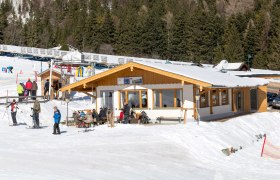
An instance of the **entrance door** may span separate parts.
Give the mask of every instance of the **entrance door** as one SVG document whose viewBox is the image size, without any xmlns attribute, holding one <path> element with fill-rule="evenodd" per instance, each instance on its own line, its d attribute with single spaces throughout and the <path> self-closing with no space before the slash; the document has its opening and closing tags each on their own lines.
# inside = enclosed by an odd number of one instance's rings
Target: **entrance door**
<svg viewBox="0 0 280 180">
<path fill-rule="evenodd" d="M 113 109 L 113 97 L 114 91 L 110 90 L 106 90 L 104 91 L 100 91 L 101 103 L 101 107 L 105 108 L 106 107 L 112 109 Z"/>
<path fill-rule="evenodd" d="M 250 95 L 251 109 L 252 113 L 253 112 L 257 111 L 258 107 L 257 94 L 257 89 L 251 89 L 250 91 Z"/>
<path fill-rule="evenodd" d="M 237 91 L 239 92 L 236 92 L 236 108 L 237 112 L 243 112 L 243 106 L 244 108 L 243 103 L 243 93 L 241 91 Z"/>
</svg>

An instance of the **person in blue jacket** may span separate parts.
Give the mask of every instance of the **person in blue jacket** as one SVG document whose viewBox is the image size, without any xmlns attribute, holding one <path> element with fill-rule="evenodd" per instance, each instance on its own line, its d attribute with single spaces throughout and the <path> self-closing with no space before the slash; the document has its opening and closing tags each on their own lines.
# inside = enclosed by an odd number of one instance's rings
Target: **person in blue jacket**
<svg viewBox="0 0 280 180">
<path fill-rule="evenodd" d="M 54 134 L 60 134 L 60 130 L 59 125 L 61 117 L 61 114 L 57 107 L 55 105 L 54 110 L 54 117 L 53 115 L 54 120 L 53 133 Z"/>
</svg>

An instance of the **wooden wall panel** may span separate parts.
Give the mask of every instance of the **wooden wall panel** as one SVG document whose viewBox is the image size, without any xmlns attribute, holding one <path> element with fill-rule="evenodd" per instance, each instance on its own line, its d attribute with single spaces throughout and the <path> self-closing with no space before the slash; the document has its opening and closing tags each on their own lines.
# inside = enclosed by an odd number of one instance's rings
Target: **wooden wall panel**
<svg viewBox="0 0 280 180">
<path fill-rule="evenodd" d="M 267 86 L 259 86 L 258 89 L 258 112 L 266 112 L 267 110 Z"/>
<path fill-rule="evenodd" d="M 244 112 L 249 113 L 251 110 L 251 102 L 250 104 L 251 99 L 250 94 L 250 88 L 244 88 L 244 92 L 243 90 L 244 96 Z"/>
<path fill-rule="evenodd" d="M 107 77 L 103 78 L 100 81 L 96 82 L 98 85 L 99 86 L 107 86 L 118 85 L 117 82 L 117 78 L 126 77 L 142 77 L 143 79 L 143 84 L 164 84 L 181 83 L 181 81 L 162 75 L 147 71 L 144 71 L 134 67 L 132 72 L 130 68 L 128 68 L 122 71 L 118 72 L 117 72 Z"/>
</svg>

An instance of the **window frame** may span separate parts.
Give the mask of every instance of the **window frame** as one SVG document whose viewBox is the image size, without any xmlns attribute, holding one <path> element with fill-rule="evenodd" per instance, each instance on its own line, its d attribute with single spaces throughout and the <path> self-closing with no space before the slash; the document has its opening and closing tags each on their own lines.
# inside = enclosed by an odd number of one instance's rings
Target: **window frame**
<svg viewBox="0 0 280 180">
<path fill-rule="evenodd" d="M 211 99 L 210 100 L 212 101 L 212 105 L 213 107 L 218 106 L 220 106 L 220 95 L 219 90 L 211 90 Z M 217 101 L 217 104 L 214 104 L 214 101 L 213 96 L 216 95 L 217 99 L 216 103 Z"/>
<path fill-rule="evenodd" d="M 183 104 L 181 103 L 180 105 L 182 106 L 178 107 L 177 106 L 177 90 L 181 91 L 181 102 L 183 102 L 183 88 L 169 88 L 167 89 L 152 89 L 152 93 L 153 101 L 152 105 L 153 109 L 167 109 L 182 108 Z M 172 90 L 174 91 L 173 96 L 173 107 L 163 107 L 163 103 L 162 96 L 163 98 L 162 91 L 164 91 L 165 90 Z M 155 98 L 154 100 L 155 91 L 159 91 L 159 103 L 160 107 L 155 107 Z"/>
<path fill-rule="evenodd" d="M 225 89 L 221 90 L 221 105 L 229 105 L 229 90 L 228 89 Z M 223 96 L 223 93 L 226 92 L 226 103 L 223 103 L 223 98 L 224 100 Z"/>
<path fill-rule="evenodd" d="M 135 90 L 119 90 L 119 109 L 123 108 L 122 107 L 122 103 L 123 103 L 121 100 L 122 92 L 126 93 L 125 94 L 125 102 L 128 103 L 128 92 L 138 92 L 139 94 L 139 108 L 135 108 L 133 109 L 148 109 L 148 90 L 146 89 L 139 89 Z M 147 99 L 146 102 L 147 100 L 146 104 L 147 102 L 147 107 L 145 107 L 143 108 L 142 105 L 142 97 L 141 99 L 142 92 L 146 92 Z"/>
<path fill-rule="evenodd" d="M 200 102 L 200 108 L 206 108 L 210 107 L 209 102 L 209 91 L 205 91 L 205 92 L 200 93 L 199 104 Z M 205 98 L 207 102 L 206 102 L 205 106 L 202 106 L 202 95 L 204 94 L 207 96 Z"/>
</svg>

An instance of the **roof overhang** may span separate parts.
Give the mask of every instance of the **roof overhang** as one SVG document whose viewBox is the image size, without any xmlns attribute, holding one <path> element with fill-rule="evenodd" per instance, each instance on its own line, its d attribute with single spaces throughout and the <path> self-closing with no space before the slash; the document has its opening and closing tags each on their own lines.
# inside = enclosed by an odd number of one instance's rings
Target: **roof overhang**
<svg viewBox="0 0 280 180">
<path fill-rule="evenodd" d="M 189 83 L 198 85 L 204 87 L 210 87 L 213 85 L 212 84 L 199 80 L 197 80 L 192 78 L 166 71 L 145 65 L 134 62 L 130 62 L 113 68 L 98 74 L 82 80 L 63 87 L 59 90 L 62 91 L 72 91 L 89 92 L 96 87 L 92 85 L 91 87 L 87 86 L 87 84 L 93 84 L 97 81 L 105 77 L 117 72 L 121 71 L 130 67 L 132 71 L 134 67 L 135 68 L 136 68 L 152 72 L 166 76 L 176 79 L 180 81 Z"/>
</svg>

